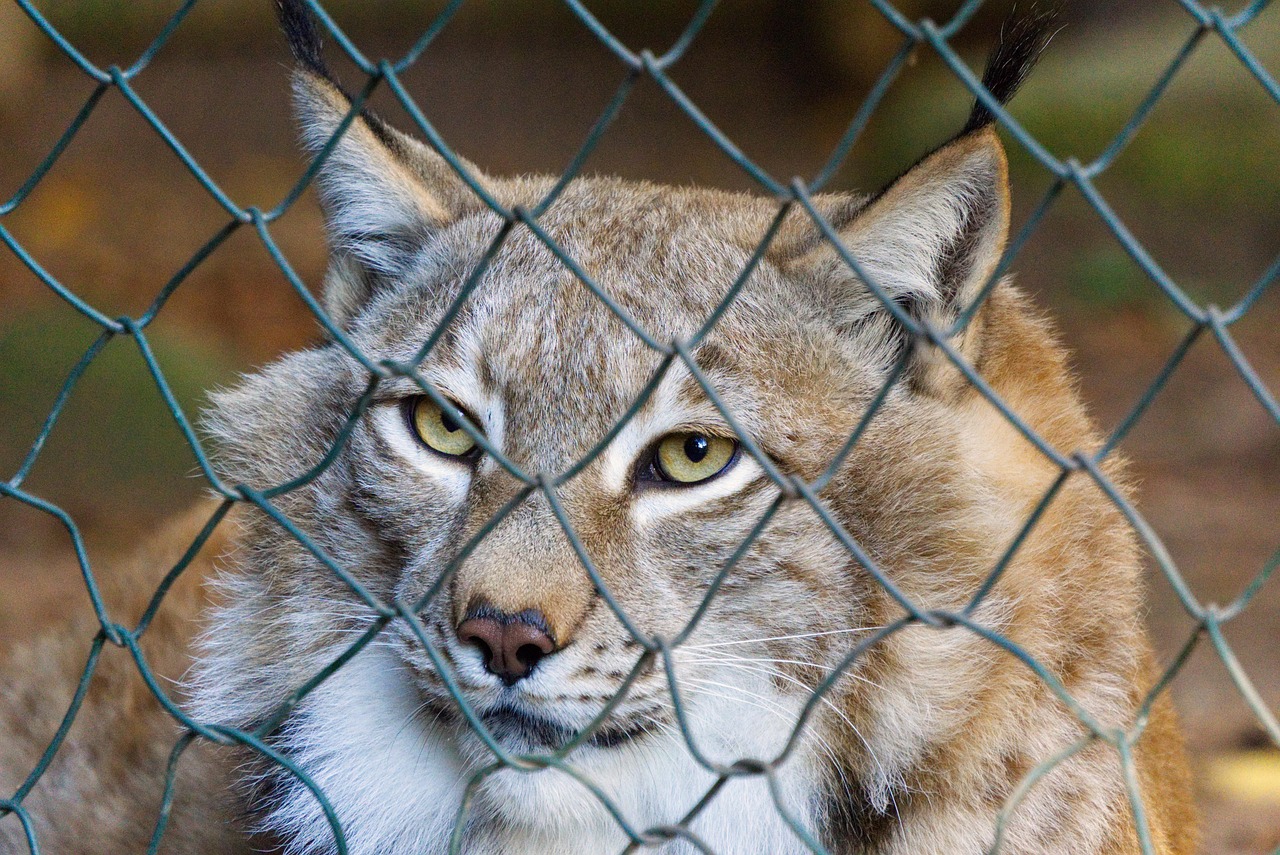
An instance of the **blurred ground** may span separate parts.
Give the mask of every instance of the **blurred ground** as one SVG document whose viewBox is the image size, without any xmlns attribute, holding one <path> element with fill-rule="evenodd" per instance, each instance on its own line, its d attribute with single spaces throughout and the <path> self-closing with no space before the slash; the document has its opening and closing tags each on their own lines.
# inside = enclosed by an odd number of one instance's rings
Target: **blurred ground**
<svg viewBox="0 0 1280 855">
<path fill-rule="evenodd" d="M 1159 264 L 1197 300 L 1229 306 L 1248 291 L 1280 253 L 1280 107 L 1211 34 L 1112 168 L 1098 180 L 1099 189 Z M 1209 335 L 1204 336 L 1122 445 L 1141 484 L 1140 506 L 1198 598 L 1224 604 L 1238 595 L 1280 548 L 1280 432 Z M 51 274 L 108 315 L 137 314 L 227 218 L 119 93 L 111 90 L 59 162 L 18 210 L 0 221 Z M 562 11 L 498 26 L 488 5 L 475 4 L 435 42 L 405 79 L 427 115 L 456 149 L 491 172 L 560 171 L 624 75 L 617 61 Z M 851 34 L 829 25 L 830 4 L 799 4 L 792 19 L 755 2 L 736 9 L 726 2 L 673 76 L 743 151 L 776 176 L 816 174 L 894 47 L 891 29 L 873 17 L 859 18 Z M 201 481 L 131 342 L 115 340 L 90 368 L 25 484 L 68 510 L 85 531 L 90 559 L 107 575 L 117 550 L 200 493 Z M 240 28 L 215 17 L 192 20 L 136 82 L 138 92 L 233 199 L 269 209 L 304 169 L 289 121 L 285 51 L 270 37 L 269 9 L 260 3 Z M 1067 190 L 1013 265 L 1021 284 L 1055 315 L 1076 356 L 1085 395 L 1104 428 L 1120 424 L 1189 327 L 1076 194 Z M 1191 19 L 1171 3 L 1079 5 L 1012 111 L 1053 153 L 1088 161 L 1106 147 L 1192 32 Z M 255 237 L 241 230 L 184 282 L 149 332 L 158 358 L 187 413 L 198 411 L 204 390 L 317 336 L 317 328 Z M 7 250 L 0 248 L 0 470 L 7 478 L 19 466 L 66 375 L 97 331 L 49 291 Z M 1213 784 L 1217 758 L 1266 745 L 1264 735 L 1213 651 L 1202 644 L 1173 685 L 1201 777 L 1207 854 L 1268 853 L 1280 848 L 1280 792 L 1242 793 Z M 93 86 L 69 61 L 44 53 L 40 35 L 7 9 L 0 17 L 0 46 L 26 44 L 32 60 L 0 74 L 0 201 L 22 185 L 90 94 Z M 89 608 L 65 534 L 47 515 L 0 500 L 0 645 Z M 962 121 L 969 99 L 926 50 L 894 85 L 835 184 L 873 190 L 951 133 Z M 750 182 L 652 85 L 642 85 L 588 165 L 588 171 L 750 189 Z M 1280 709 L 1280 580 L 1272 580 L 1227 630 L 1227 640 L 1271 710 Z M 1280 388 L 1280 288 L 1272 287 L 1232 332 L 1273 396 Z M 318 287 L 324 261 L 318 213 L 309 195 L 272 230 L 304 281 Z M 1180 649 L 1192 626 L 1171 587 L 1152 565 L 1150 624 L 1166 662 Z M 94 20 L 66 19 L 94 61 L 129 63 L 147 41 L 147 22 L 95 37 Z M 1042 169 L 1012 143 L 1016 224 L 1025 220 L 1050 182 Z M 667 16 L 611 20 L 633 42 L 663 46 L 679 31 L 681 3 Z M 1273 75 L 1280 69 L 1280 9 L 1269 9 L 1243 36 Z M 411 40 L 374 26 L 360 43 L 370 55 L 395 54 Z M 826 41 L 820 51 L 794 39 L 817 33 Z"/>
</svg>

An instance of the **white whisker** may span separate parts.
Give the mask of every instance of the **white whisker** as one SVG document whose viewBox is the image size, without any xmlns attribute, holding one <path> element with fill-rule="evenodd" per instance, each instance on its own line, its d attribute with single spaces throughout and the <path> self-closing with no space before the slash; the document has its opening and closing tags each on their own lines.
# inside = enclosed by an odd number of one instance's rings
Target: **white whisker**
<svg viewBox="0 0 1280 855">
<path fill-rule="evenodd" d="M 734 645 L 751 644 L 782 640 L 812 638 L 846 633 L 867 632 L 883 629 L 883 626 L 868 626 L 864 627 L 853 627 L 835 630 L 807 633 L 783 635 L 769 637 L 738 640 L 705 644 L 683 644 L 677 649 L 692 650 L 697 650 L 715 648 Z"/>
<path fill-rule="evenodd" d="M 789 664 L 817 669 L 825 674 L 829 673 L 828 667 L 817 663 L 788 659 L 775 659 L 763 657 L 724 657 L 716 655 L 708 656 L 694 656 L 684 657 L 683 661 L 695 664 L 723 664 L 730 667 L 734 667 L 736 663 L 744 663 L 749 662 L 761 664 Z M 847 678 L 859 681 L 875 688 L 883 690 L 883 686 L 862 675 L 846 671 L 841 674 L 841 679 Z M 774 673 L 780 676 L 787 676 L 778 671 L 770 669 L 768 673 Z M 812 692 L 816 687 L 806 686 L 806 691 Z"/>
</svg>

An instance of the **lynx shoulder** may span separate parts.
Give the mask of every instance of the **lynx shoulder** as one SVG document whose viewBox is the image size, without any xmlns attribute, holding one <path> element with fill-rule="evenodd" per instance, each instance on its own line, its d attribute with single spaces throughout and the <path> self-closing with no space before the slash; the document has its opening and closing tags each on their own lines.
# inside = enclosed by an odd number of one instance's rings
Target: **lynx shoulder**
<svg viewBox="0 0 1280 855">
<path fill-rule="evenodd" d="M 1134 813 L 1115 748 L 1095 739 L 1049 684 L 1006 647 L 1033 658 L 1101 730 L 1133 727 L 1155 675 L 1144 627 L 1138 551 L 1123 517 L 1085 473 L 1065 474 L 955 366 L 958 358 L 1046 444 L 1066 455 L 1100 448 L 1050 326 L 1007 279 L 988 286 L 1006 245 L 1010 206 L 1003 146 L 981 106 L 961 133 L 872 197 L 828 193 L 811 199 L 830 236 L 796 203 L 758 256 L 780 206 L 769 198 L 600 178 L 575 179 L 535 221 L 494 212 L 536 210 L 554 178 L 497 179 L 464 162 L 467 180 L 431 148 L 364 112 L 346 124 L 352 103 L 326 72 L 306 7 L 288 1 L 282 17 L 299 61 L 294 90 L 307 145 L 325 158 L 317 177 L 333 250 L 323 304 L 344 338 L 288 355 L 216 396 L 206 420 L 227 482 L 269 490 L 328 460 L 327 468 L 271 500 L 307 543 L 252 506 L 240 509 L 233 555 L 222 561 L 185 682 L 185 709 L 200 722 L 247 733 L 281 717 L 265 745 L 303 776 L 249 748 L 214 751 L 190 763 L 167 852 L 224 851 L 246 843 L 201 841 L 225 810 L 239 829 L 286 853 L 333 853 L 335 817 L 349 852 L 370 855 L 444 854 L 457 833 L 463 852 L 489 854 L 621 852 L 631 830 L 686 826 L 707 849 L 725 855 L 810 852 L 797 827 L 832 853 L 981 853 L 1000 840 L 1004 853 L 1123 855 L 1140 851 Z M 145 692 L 117 694 L 106 678 L 81 713 L 56 781 L 29 801 L 35 823 L 56 838 L 104 792 L 111 809 L 93 823 L 138 849 L 152 832 L 164 758 L 179 730 Z M 1160 699 L 1133 749 L 1146 825 L 1158 852 L 1191 855 L 1197 836 L 1175 714 Z M 29 768 L 56 717 L 26 665 L 6 696 L 46 711 L 32 723 L 10 707 L 0 750 L 5 772 Z M 1008 28 L 984 81 L 1000 101 L 1010 98 L 1042 45 L 1042 32 L 1026 22 Z M 495 746 L 510 759 L 569 749 L 562 768 L 494 768 Z M 375 386 L 347 343 L 375 364 L 412 365 L 432 341 L 415 378 L 394 372 Z M 67 852 L 125 851 L 86 831 L 57 838 Z M 173 609 L 166 656 L 185 662 L 187 615 Z M 1026 793 L 1017 788 L 1041 762 L 1078 746 Z M 342 665 L 293 705 L 293 694 L 336 661 Z M 0 825 L 3 845 L 22 846 L 12 818 Z M 910 609 L 967 620 L 906 621 Z M 1120 463 L 1109 456 L 1105 475 L 1125 490 Z M 230 795 L 232 805 L 202 801 L 201 793 Z M 696 851 L 679 837 L 661 851 Z M 380 614 L 364 597 L 405 611 Z"/>
</svg>

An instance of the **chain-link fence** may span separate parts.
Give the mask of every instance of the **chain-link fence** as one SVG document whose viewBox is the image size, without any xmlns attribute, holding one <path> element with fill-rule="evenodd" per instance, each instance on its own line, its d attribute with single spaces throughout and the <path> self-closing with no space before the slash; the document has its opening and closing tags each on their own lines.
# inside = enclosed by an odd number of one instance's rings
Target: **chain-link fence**
<svg viewBox="0 0 1280 855">
<path fill-rule="evenodd" d="M 390 625 L 399 622 L 414 634 L 452 694 L 459 712 L 493 755 L 466 785 L 469 795 L 490 775 L 505 769 L 533 772 L 551 767 L 573 777 L 609 810 L 629 840 L 628 851 L 678 838 L 709 852 L 689 826 L 730 779 L 761 775 L 773 782 L 827 693 L 858 660 L 888 637 L 910 626 L 968 630 L 1020 660 L 1079 718 L 1085 736 L 1030 771 L 997 815 L 997 832 L 1037 782 L 1071 757 L 1101 742 L 1115 750 L 1120 762 L 1142 851 L 1153 853 L 1133 753 L 1153 702 L 1168 689 L 1195 647 L 1207 640 L 1270 740 L 1280 745 L 1280 726 L 1231 650 L 1222 627 L 1243 612 L 1280 563 L 1278 551 L 1238 596 L 1226 604 L 1203 603 L 1191 590 L 1151 526 L 1103 471 L 1102 463 L 1137 424 L 1198 340 L 1214 338 L 1271 419 L 1280 425 L 1280 407 L 1231 333 L 1280 276 L 1280 258 L 1229 308 L 1200 304 L 1153 259 L 1098 189 L 1098 180 L 1125 150 L 1184 66 L 1206 40 L 1220 39 L 1271 100 L 1280 103 L 1280 85 L 1240 37 L 1268 9 L 1269 0 L 1255 0 L 1234 13 L 1178 0 L 1192 27 L 1178 54 L 1105 150 L 1087 163 L 1053 154 L 996 100 L 951 44 L 983 4 L 967 0 L 946 23 L 910 19 L 885 0 L 869 2 L 901 35 L 900 46 L 854 115 L 826 164 L 813 177 L 788 179 L 769 174 L 709 119 L 670 76 L 717 8 L 714 0 L 701 3 L 678 38 L 661 53 L 625 45 L 578 0 L 564 1 L 589 34 L 617 58 L 620 84 L 560 179 L 536 205 L 506 207 L 475 178 L 405 88 L 400 76 L 426 53 L 463 3 L 452 0 L 412 46 L 396 59 L 371 59 L 349 39 L 319 3 L 306 3 L 332 41 L 365 75 L 347 118 L 275 208 L 243 207 L 210 176 L 138 93 L 135 83 L 186 19 L 197 0 L 185 2 L 130 66 L 99 68 L 66 39 L 29 0 L 15 0 L 29 19 L 95 86 L 78 113 L 30 177 L 0 208 L 0 240 L 49 289 L 102 331 L 72 369 L 24 460 L 0 487 L 0 495 L 55 517 L 69 534 L 100 627 L 78 688 L 59 730 L 21 787 L 0 801 L 0 818 L 12 815 L 23 825 L 32 854 L 40 845 L 24 802 L 62 747 L 84 700 L 104 644 L 128 648 L 157 699 L 184 731 L 174 747 L 151 852 L 161 845 L 180 757 L 196 739 L 246 746 L 308 787 L 328 818 L 337 850 L 346 852 L 342 823 L 323 790 L 272 739 L 292 710 Z M 781 471 L 753 440 L 700 367 L 693 351 L 733 304 L 788 216 L 806 216 L 911 338 L 943 355 L 1059 473 L 963 611 L 922 610 L 839 523 L 820 495 L 903 375 L 909 347 L 825 473 L 810 481 Z M 874 282 L 812 199 L 831 182 L 904 66 L 921 50 L 933 50 L 1008 135 L 1052 177 L 1049 188 L 1017 231 L 984 289 L 951 329 L 937 329 L 906 312 Z M 277 243 L 272 225 L 294 206 L 370 97 L 379 89 L 391 92 L 424 137 L 481 202 L 505 223 L 433 335 L 408 362 L 374 361 L 326 313 Z M 1191 326 L 1139 401 L 1094 453 L 1054 447 L 997 395 L 953 343 L 1064 191 L 1077 191 L 1128 254 Z M 191 273 L 234 233 L 252 231 L 329 336 L 367 371 L 367 387 L 323 461 L 284 483 L 260 490 L 222 480 L 151 350 L 147 331 Z M 632 316 L 540 225 L 623 110 L 636 84 L 648 77 L 778 208 L 748 263 L 699 331 L 687 340 L 661 341 Z M 600 596 L 641 650 L 633 669 L 592 723 L 561 748 L 548 754 L 511 754 L 472 709 L 419 617 L 480 541 L 498 527 L 508 512 L 535 494 L 544 498 Z M 589 453 L 563 472 L 531 473 L 509 458 L 419 374 L 419 367 L 466 303 L 512 232 L 531 232 L 635 337 L 659 356 L 660 366 L 620 421 Z M 614 598 L 559 500 L 559 489 L 597 458 L 649 399 L 670 366 L 682 363 L 780 494 L 708 587 L 702 605 L 682 632 L 669 638 L 647 636 Z M 852 557 L 901 608 L 902 615 L 854 646 L 816 686 L 780 755 L 718 764 L 700 753 L 683 714 L 671 653 L 687 640 L 737 564 L 777 511 L 791 502 L 808 505 Z M 236 504 L 252 505 L 295 538 L 366 606 L 375 618 L 348 650 L 291 694 L 276 714 L 250 732 L 190 718 L 150 672 L 138 646 L 171 587 Z M 1089 479 L 1106 494 L 1132 526 L 1196 625 L 1179 654 L 1168 663 L 1128 729 L 1105 728 L 1077 703 L 1047 666 L 973 616 L 978 608 L 1069 478 Z M 132 340 L 220 504 L 182 559 L 168 573 L 136 626 L 121 625 L 105 604 L 75 521 L 64 509 L 24 489 L 24 483 L 85 371 L 111 340 Z M 468 542 L 417 602 L 379 598 L 277 508 L 277 498 L 312 482 L 334 463 L 385 380 L 409 377 L 522 486 Z M 157 292 L 151 305 L 137 316 L 110 317 L 51 274 L 4 224 L 48 174 L 111 88 L 118 90 L 226 213 L 226 222 Z M 574 766 L 572 753 L 605 724 L 638 675 L 650 668 L 665 669 L 679 727 L 691 753 L 717 779 L 704 798 L 677 824 L 638 828 L 596 783 Z M 813 831 L 791 814 L 775 789 L 776 808 L 811 851 L 825 851 Z M 470 798 L 463 797 L 452 846 L 461 847 Z"/>
</svg>

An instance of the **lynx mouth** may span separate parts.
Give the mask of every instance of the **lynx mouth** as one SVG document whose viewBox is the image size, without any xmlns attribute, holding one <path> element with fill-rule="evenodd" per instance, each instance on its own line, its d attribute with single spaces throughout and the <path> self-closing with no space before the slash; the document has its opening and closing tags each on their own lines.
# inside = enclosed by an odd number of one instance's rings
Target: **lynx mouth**
<svg viewBox="0 0 1280 855">
<path fill-rule="evenodd" d="M 523 744 L 535 748 L 554 750 L 560 748 L 578 736 L 578 731 L 547 718 L 527 711 L 504 705 L 481 713 L 480 717 L 495 739 L 505 744 Z M 598 748 L 614 748 L 644 736 L 650 730 L 643 723 L 619 722 L 607 722 L 598 727 L 583 743 Z"/>
<path fill-rule="evenodd" d="M 558 750 L 576 738 L 579 732 L 547 717 L 509 705 L 504 704 L 487 710 L 477 711 L 480 719 L 496 741 L 508 750 L 547 752 Z M 615 748 L 642 738 L 653 730 L 646 722 L 624 722 L 605 722 L 583 741 L 584 745 L 605 749 Z M 466 722 L 455 708 L 431 711 L 440 719 L 446 719 L 458 726 L 467 727 Z"/>
<path fill-rule="evenodd" d="M 533 748 L 556 749 L 567 743 L 575 736 L 575 732 L 549 719 L 509 706 L 500 706 L 480 713 L 480 718 L 494 738 L 505 746 L 523 745 Z"/>
</svg>

